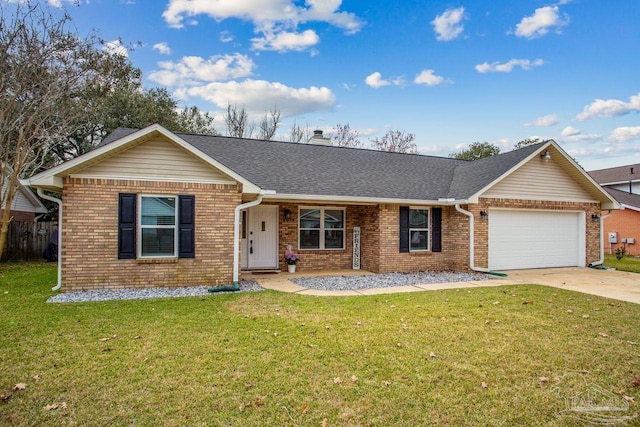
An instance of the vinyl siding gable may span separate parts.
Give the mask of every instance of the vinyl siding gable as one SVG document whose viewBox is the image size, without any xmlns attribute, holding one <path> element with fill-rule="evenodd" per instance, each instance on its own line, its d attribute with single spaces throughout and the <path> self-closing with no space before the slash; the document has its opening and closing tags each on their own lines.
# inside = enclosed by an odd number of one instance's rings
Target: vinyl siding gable
<svg viewBox="0 0 640 427">
<path fill-rule="evenodd" d="M 487 198 L 518 199 L 528 200 L 557 201 L 592 202 L 597 201 L 557 163 L 553 159 L 547 162 L 536 156 L 506 177 L 485 191 L 481 196 Z"/>
<path fill-rule="evenodd" d="M 196 182 L 220 184 L 235 184 L 234 180 L 172 143 L 162 139 L 154 139 L 140 144 L 103 161 L 76 172 L 74 176 L 78 177 L 93 178 L 135 179 L 180 182 Z"/>
</svg>

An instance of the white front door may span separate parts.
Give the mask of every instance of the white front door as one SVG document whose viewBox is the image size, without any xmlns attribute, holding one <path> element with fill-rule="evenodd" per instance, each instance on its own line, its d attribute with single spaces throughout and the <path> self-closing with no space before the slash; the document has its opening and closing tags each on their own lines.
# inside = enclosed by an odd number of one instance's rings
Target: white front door
<svg viewBox="0 0 640 427">
<path fill-rule="evenodd" d="M 260 205 L 247 210 L 247 216 L 246 245 L 243 251 L 246 255 L 247 262 L 246 267 L 250 269 L 255 268 L 272 268 L 274 269 L 278 267 L 278 253 L 277 249 L 278 239 L 278 206 L 264 205 Z"/>
</svg>

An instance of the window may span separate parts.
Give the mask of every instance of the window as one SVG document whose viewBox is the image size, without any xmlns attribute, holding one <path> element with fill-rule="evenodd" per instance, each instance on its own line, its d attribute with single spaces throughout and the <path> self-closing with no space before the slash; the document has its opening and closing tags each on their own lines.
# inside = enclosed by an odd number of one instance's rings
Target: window
<svg viewBox="0 0 640 427">
<path fill-rule="evenodd" d="M 300 208 L 299 217 L 299 247 L 301 250 L 308 249 L 344 249 L 345 245 L 344 241 L 345 237 L 345 210 L 341 208 Z"/>
<path fill-rule="evenodd" d="M 119 193 L 118 229 L 118 259 L 153 258 L 195 258 L 195 195 L 170 196 L 164 195 L 139 195 L 132 193 Z"/>
<path fill-rule="evenodd" d="M 409 245 L 410 251 L 425 251 L 429 250 L 429 209 L 409 209 Z"/>
<path fill-rule="evenodd" d="M 177 214 L 176 196 L 140 196 L 140 229 L 139 233 L 140 239 L 139 252 L 140 257 L 173 257 L 177 256 L 176 250 L 177 232 L 176 222 Z"/>
</svg>

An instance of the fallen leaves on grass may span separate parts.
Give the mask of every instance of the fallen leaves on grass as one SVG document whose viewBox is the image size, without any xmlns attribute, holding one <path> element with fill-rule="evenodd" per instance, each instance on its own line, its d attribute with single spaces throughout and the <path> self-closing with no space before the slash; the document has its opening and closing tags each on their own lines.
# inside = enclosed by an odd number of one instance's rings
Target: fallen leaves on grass
<svg viewBox="0 0 640 427">
<path fill-rule="evenodd" d="M 358 380 L 358 378 L 354 375 L 352 375 L 350 379 L 351 382 L 355 384 Z"/>
<path fill-rule="evenodd" d="M 5 402 L 9 400 L 12 396 L 12 394 L 6 394 L 8 395 L 0 394 L 0 401 Z"/>
<path fill-rule="evenodd" d="M 539 385 L 540 387 L 544 387 L 545 384 L 549 382 L 549 378 L 547 377 L 539 377 Z"/>
<path fill-rule="evenodd" d="M 18 383 L 14 385 L 14 390 L 25 390 L 27 386 L 27 384 L 23 383 Z"/>
<path fill-rule="evenodd" d="M 383 381 L 383 383 L 382 383 L 384 387 L 387 387 L 391 385 L 392 384 L 388 381 Z"/>
<path fill-rule="evenodd" d="M 342 377 L 335 377 L 333 380 L 334 384 L 341 384 L 343 382 L 341 378 Z"/>
<path fill-rule="evenodd" d="M 587 319 L 591 317 L 587 314 L 586 314 L 582 315 L 583 320 L 584 319 Z"/>
<path fill-rule="evenodd" d="M 67 406 L 66 402 L 62 402 L 60 403 L 54 402 L 54 403 L 47 405 L 43 408 L 46 411 L 51 411 L 59 409 L 67 410 Z"/>
<path fill-rule="evenodd" d="M 640 385 L 640 377 L 638 376 L 633 376 L 631 379 L 631 383 L 633 387 L 639 387 Z"/>
<path fill-rule="evenodd" d="M 37 374 L 32 377 L 35 382 L 37 382 L 41 379 L 40 375 Z"/>
<path fill-rule="evenodd" d="M 534 302 L 534 300 L 526 300 L 521 303 L 524 305 L 533 304 Z"/>
<path fill-rule="evenodd" d="M 481 387 L 484 389 L 486 389 L 488 386 L 486 382 L 482 382 Z"/>
<path fill-rule="evenodd" d="M 430 351 L 429 357 L 431 358 L 435 358 L 436 356 L 436 354 L 432 351 L 431 353 Z"/>
<path fill-rule="evenodd" d="M 109 337 L 104 337 L 99 339 L 99 341 L 104 342 L 117 338 L 117 335 L 113 335 Z"/>
<path fill-rule="evenodd" d="M 609 335 L 608 334 L 604 332 L 600 332 L 599 335 L 600 337 L 605 338 L 609 338 Z"/>
</svg>

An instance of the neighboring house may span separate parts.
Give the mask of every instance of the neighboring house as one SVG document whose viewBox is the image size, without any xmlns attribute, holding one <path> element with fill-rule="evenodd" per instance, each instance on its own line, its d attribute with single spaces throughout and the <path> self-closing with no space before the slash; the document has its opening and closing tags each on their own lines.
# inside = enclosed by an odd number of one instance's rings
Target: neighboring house
<svg viewBox="0 0 640 427">
<path fill-rule="evenodd" d="M 459 271 L 570 266 L 584 266 L 601 260 L 600 215 L 601 210 L 619 207 L 553 140 L 477 161 L 326 146 L 326 140 L 317 135 L 320 144 L 304 144 L 173 133 L 156 124 L 142 130 L 118 129 L 95 150 L 28 179 L 28 184 L 62 194 L 62 291 L 86 289 L 230 284 L 238 281 L 238 270 L 285 270 L 284 253 L 290 243 L 301 259 L 297 267 L 302 271 L 361 268 L 373 272 L 413 271 L 430 269 Z"/>
<path fill-rule="evenodd" d="M 37 214 L 38 215 L 47 213 L 47 209 L 28 187 L 21 184 L 19 184 L 19 188 L 15 195 L 11 208 L 11 214 L 13 221 L 28 222 L 33 222 Z M 4 210 L 6 206 L 3 201 L 1 208 Z M 3 194 L 5 189 L 3 187 Z"/>
<path fill-rule="evenodd" d="M 615 198 L 621 205 L 624 210 L 614 211 L 604 219 L 605 246 L 610 254 L 617 248 L 624 247 L 627 254 L 640 255 L 640 163 L 623 166 L 592 171 L 588 173 Z M 604 211 L 602 215 L 608 215 Z"/>
</svg>

